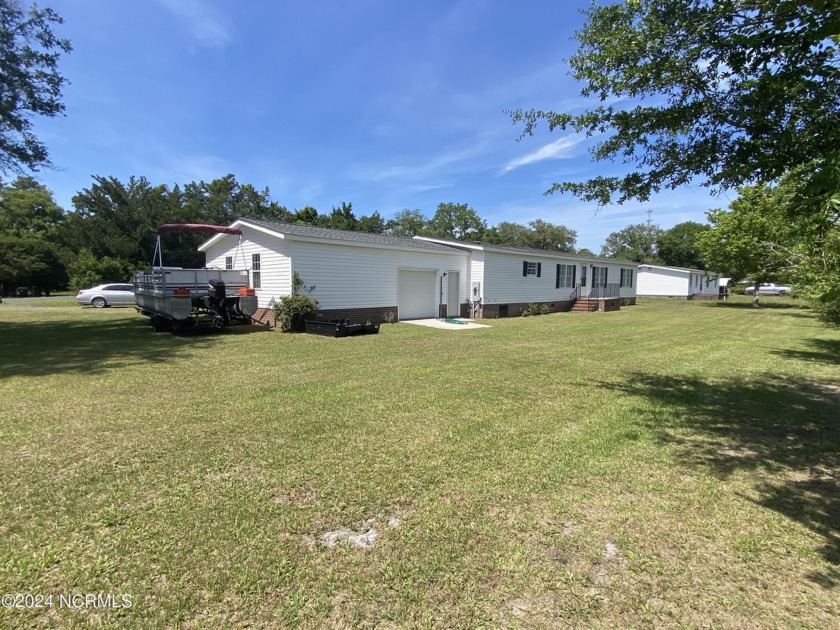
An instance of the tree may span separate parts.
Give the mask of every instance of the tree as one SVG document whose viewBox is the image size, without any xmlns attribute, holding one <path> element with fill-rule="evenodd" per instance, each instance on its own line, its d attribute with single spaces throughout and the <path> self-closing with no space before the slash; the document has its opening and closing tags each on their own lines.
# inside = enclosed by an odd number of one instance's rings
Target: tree
<svg viewBox="0 0 840 630">
<path fill-rule="evenodd" d="M 488 229 L 485 235 L 485 241 L 489 243 L 512 247 L 521 247 L 525 248 L 530 247 L 529 240 L 532 231 L 528 226 L 512 222 L 500 222 L 500 223 Z"/>
<path fill-rule="evenodd" d="M 181 202 L 186 217 L 191 221 L 221 225 L 228 225 L 241 216 L 272 221 L 279 220 L 288 220 L 290 216 L 286 208 L 270 200 L 269 188 L 259 191 L 249 184 L 240 184 L 232 173 L 207 183 L 203 181 L 190 183 L 184 186 Z"/>
<path fill-rule="evenodd" d="M 780 206 L 774 199 L 774 190 L 768 185 L 743 186 L 739 191 L 739 197 L 730 204 L 730 210 L 715 209 L 707 213 L 711 229 L 699 233 L 697 241 L 702 255 L 708 267 L 735 279 L 749 278 L 754 284 L 754 307 L 759 305 L 759 283 L 779 279 L 780 275 L 791 268 L 793 240 L 790 224 Z"/>
<path fill-rule="evenodd" d="M 87 249 L 95 256 L 117 258 L 133 265 L 147 265 L 151 263 L 155 249 L 157 228 L 162 224 L 182 222 L 190 215 L 184 213 L 181 195 L 176 191 L 169 191 L 166 185 L 153 186 L 145 177 L 131 177 L 126 184 L 114 177 L 95 176 L 93 185 L 71 198 L 76 212 L 69 214 L 63 230 L 63 240 L 76 252 Z M 193 267 L 203 265 L 203 255 L 195 249 L 200 242 L 194 234 L 177 234 L 168 239 L 167 256 L 164 261 L 168 265 Z"/>
<path fill-rule="evenodd" d="M 64 210 L 55 203 L 52 192 L 31 177 L 23 176 L 18 178 L 10 185 L 0 185 L 0 232 L 18 237 L 33 237 L 43 239 L 54 239 L 65 216 Z"/>
<path fill-rule="evenodd" d="M 826 323 L 840 327 L 840 153 L 831 160 L 823 160 L 796 169 L 783 178 L 774 192 L 774 202 L 784 217 L 791 235 L 795 242 L 790 251 L 792 260 L 789 271 L 799 293 L 809 299 L 811 306 Z"/>
<path fill-rule="evenodd" d="M 37 295 L 43 290 L 48 296 L 51 290 L 66 286 L 67 275 L 54 244 L 42 239 L 31 237 L 19 237 L 0 233 L 0 293 L 7 292 L 17 286 L 33 287 Z"/>
<path fill-rule="evenodd" d="M 308 225 L 318 225 L 322 224 L 321 217 L 315 207 L 307 206 L 298 210 L 289 217 L 289 221 L 297 224 Z"/>
<path fill-rule="evenodd" d="M 92 287 L 105 282 L 125 282 L 130 279 L 135 266 L 131 263 L 123 259 L 113 258 L 108 256 L 96 257 L 88 249 L 82 249 L 68 266 L 69 283 L 72 290 Z"/>
<path fill-rule="evenodd" d="M 0 186 L 0 232 L 3 236 L 0 250 L 0 284 L 10 287 L 17 285 L 30 287 L 48 292 L 66 285 L 67 276 L 63 262 L 63 252 L 57 241 L 58 232 L 65 218 L 65 212 L 55 202 L 50 191 L 30 177 L 19 177 L 9 186 Z"/>
<path fill-rule="evenodd" d="M 645 200 L 663 188 L 675 188 L 696 179 L 718 191 L 752 182 L 773 182 L 794 167 L 836 154 L 840 145 L 840 38 L 840 3 L 821 0 L 630 0 L 588 8 L 584 28 L 576 35 L 580 46 L 570 60 L 573 77 L 583 82 L 582 95 L 600 99 L 600 104 L 580 113 L 517 110 L 511 113 L 513 121 L 525 123 L 523 134 L 531 134 L 541 120 L 551 129 L 571 130 L 591 136 L 607 135 L 590 149 L 595 161 L 621 159 L 632 167 L 625 176 L 598 176 L 584 182 L 555 183 L 548 192 L 566 191 L 601 204 L 632 199 Z"/>
<path fill-rule="evenodd" d="M 386 229 L 386 223 L 378 211 L 376 211 L 370 215 L 364 215 L 358 219 L 357 230 L 364 232 L 380 234 L 384 233 Z"/>
<path fill-rule="evenodd" d="M 553 251 L 572 252 L 575 250 L 577 232 L 563 226 L 550 223 L 539 219 L 527 223 L 531 231 L 528 237 L 528 247 L 535 249 L 541 249 Z"/>
<path fill-rule="evenodd" d="M 461 240 L 480 240 L 487 228 L 486 222 L 477 215 L 476 211 L 465 204 L 459 204 L 448 202 L 439 204 L 436 212 L 428 224 L 430 235 L 442 238 L 447 238 Z"/>
<path fill-rule="evenodd" d="M 697 239 L 699 233 L 709 229 L 709 225 L 688 221 L 676 225 L 671 228 L 660 233 L 656 241 L 657 254 L 664 265 L 701 269 L 706 269 L 702 256 L 698 248 Z"/>
<path fill-rule="evenodd" d="M 354 230 L 358 229 L 358 220 L 355 215 L 352 208 L 352 203 L 342 202 L 339 208 L 333 207 L 331 214 L 327 218 L 326 227 L 345 230 Z"/>
<path fill-rule="evenodd" d="M 396 213 L 394 217 L 387 222 L 386 231 L 389 235 L 411 238 L 419 234 L 424 234 L 428 232 L 428 220 L 419 209 L 405 209 Z"/>
<path fill-rule="evenodd" d="M 601 256 L 620 259 L 642 263 L 652 263 L 659 262 L 656 247 L 656 243 L 662 232 L 658 226 L 642 223 L 629 226 L 619 231 L 611 233 L 607 238 L 601 250 Z"/>
<path fill-rule="evenodd" d="M 67 82 L 56 70 L 61 53 L 69 53 L 72 48 L 68 40 L 56 37 L 51 26 L 63 23 L 63 19 L 51 8 L 40 9 L 34 5 L 25 12 L 15 0 L 0 0 L 0 173 L 21 173 L 26 169 L 37 171 L 41 166 L 50 166 L 48 150 L 32 131 L 31 118 L 35 116 L 55 117 L 63 112 L 62 88 Z"/>
</svg>

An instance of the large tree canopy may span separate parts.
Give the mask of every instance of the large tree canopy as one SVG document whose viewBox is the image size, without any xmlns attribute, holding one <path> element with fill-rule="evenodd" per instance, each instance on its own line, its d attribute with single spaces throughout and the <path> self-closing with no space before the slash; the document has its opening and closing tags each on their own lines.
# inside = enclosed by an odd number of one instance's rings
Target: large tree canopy
<svg viewBox="0 0 840 630">
<path fill-rule="evenodd" d="M 0 185 L 0 293 L 14 289 L 17 285 L 31 287 L 48 292 L 66 283 L 67 277 L 61 260 L 64 252 L 57 241 L 59 230 L 65 218 L 65 213 L 55 202 L 50 191 L 30 177 L 20 177 L 10 185 Z"/>
<path fill-rule="evenodd" d="M 700 250 L 709 268 L 738 280 L 747 278 L 754 282 L 756 290 L 754 295 L 755 303 L 759 303 L 758 283 L 782 279 L 781 274 L 790 273 L 792 266 L 792 248 L 795 241 L 790 223 L 775 198 L 775 191 L 768 184 L 741 187 L 739 197 L 731 203 L 728 211 L 718 209 L 707 212 L 711 229 L 700 233 L 697 238 Z"/>
<path fill-rule="evenodd" d="M 581 113 L 517 110 L 512 115 L 514 121 L 524 123 L 524 134 L 531 134 L 539 121 L 546 121 L 550 129 L 560 128 L 598 137 L 591 153 L 596 160 L 621 159 L 631 167 L 625 176 L 597 176 L 585 182 L 556 183 L 548 192 L 569 191 L 583 199 L 606 204 L 634 199 L 645 200 L 663 188 L 675 188 L 697 178 L 717 191 L 753 182 L 772 182 L 796 166 L 838 151 L 840 144 L 840 4 L 833 0 L 629 0 L 586 10 L 587 22 L 577 36 L 580 46 L 570 60 L 573 77 L 583 82 L 582 95 L 599 99 L 601 104 Z"/>
<path fill-rule="evenodd" d="M 51 25 L 63 23 L 62 18 L 50 8 L 41 9 L 34 5 L 27 11 L 21 8 L 17 0 L 0 0 L 0 173 L 22 173 L 25 169 L 36 170 L 41 166 L 49 165 L 48 149 L 33 133 L 31 118 L 35 116 L 55 117 L 65 110 L 61 100 L 62 88 L 66 81 L 58 72 L 57 67 L 61 53 L 70 53 L 71 45 L 68 40 L 56 37 Z"/>
<path fill-rule="evenodd" d="M 657 252 L 657 242 L 662 233 L 659 226 L 642 223 L 628 226 L 609 235 L 601 249 L 601 256 L 641 263 L 655 263 L 660 262 Z"/>
<path fill-rule="evenodd" d="M 707 269 L 698 247 L 697 240 L 699 234 L 709 229 L 708 225 L 691 221 L 687 221 L 676 225 L 660 234 L 657 239 L 657 254 L 664 265 L 701 269 Z"/>
</svg>

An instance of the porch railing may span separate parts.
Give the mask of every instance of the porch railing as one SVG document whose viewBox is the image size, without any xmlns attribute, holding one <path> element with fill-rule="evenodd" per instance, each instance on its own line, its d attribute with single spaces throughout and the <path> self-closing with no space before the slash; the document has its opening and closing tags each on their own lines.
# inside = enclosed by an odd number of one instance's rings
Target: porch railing
<svg viewBox="0 0 840 630">
<path fill-rule="evenodd" d="M 595 286 L 591 288 L 588 297 L 594 299 L 602 299 L 619 297 L 620 286 L 619 283 L 606 283 L 608 284 Z"/>
</svg>

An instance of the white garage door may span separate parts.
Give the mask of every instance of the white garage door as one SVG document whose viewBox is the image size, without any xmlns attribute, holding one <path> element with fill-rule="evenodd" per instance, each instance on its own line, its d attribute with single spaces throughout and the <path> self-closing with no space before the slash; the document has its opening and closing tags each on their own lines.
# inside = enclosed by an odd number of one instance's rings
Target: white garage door
<svg viewBox="0 0 840 630">
<path fill-rule="evenodd" d="M 435 271 L 412 271 L 400 270 L 399 275 L 399 319 L 409 319 L 437 317 L 435 282 L 436 275 Z"/>
</svg>

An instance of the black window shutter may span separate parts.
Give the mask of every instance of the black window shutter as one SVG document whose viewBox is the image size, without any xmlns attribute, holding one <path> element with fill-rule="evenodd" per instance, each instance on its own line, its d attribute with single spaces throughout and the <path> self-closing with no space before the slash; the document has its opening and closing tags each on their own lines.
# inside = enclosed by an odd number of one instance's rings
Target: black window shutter
<svg viewBox="0 0 840 630">
<path fill-rule="evenodd" d="M 576 286 L 576 273 L 577 265 L 573 265 L 572 268 L 572 279 L 571 286 L 574 287 Z"/>
<path fill-rule="evenodd" d="M 527 274 L 528 267 L 528 263 L 527 261 L 523 261 L 523 269 L 522 273 L 523 277 L 528 275 Z"/>
<path fill-rule="evenodd" d="M 541 264 L 539 261 L 537 264 L 537 277 L 541 277 Z"/>
<path fill-rule="evenodd" d="M 559 288 L 560 286 L 560 266 L 558 263 L 556 266 L 556 275 L 555 288 Z"/>
</svg>

